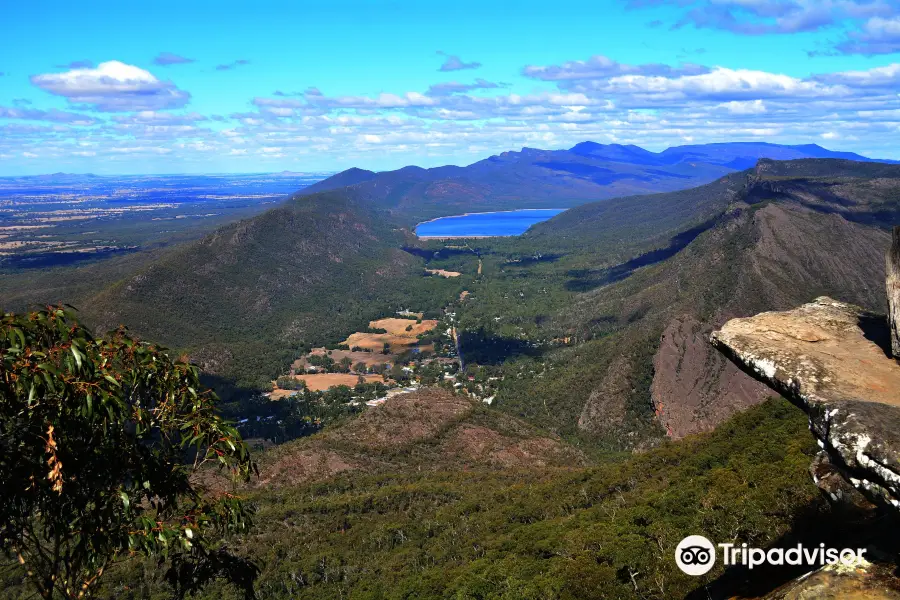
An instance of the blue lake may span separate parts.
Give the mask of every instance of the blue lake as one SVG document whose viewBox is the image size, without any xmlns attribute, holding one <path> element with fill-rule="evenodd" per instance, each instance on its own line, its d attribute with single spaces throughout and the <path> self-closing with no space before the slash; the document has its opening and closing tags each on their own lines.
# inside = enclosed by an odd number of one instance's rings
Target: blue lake
<svg viewBox="0 0 900 600">
<path fill-rule="evenodd" d="M 530 227 L 535 224 L 549 219 L 566 209 L 525 209 L 514 211 L 475 213 L 445 217 L 422 223 L 417 226 L 415 232 L 420 237 L 476 237 L 499 236 L 513 236 L 522 234 Z"/>
</svg>

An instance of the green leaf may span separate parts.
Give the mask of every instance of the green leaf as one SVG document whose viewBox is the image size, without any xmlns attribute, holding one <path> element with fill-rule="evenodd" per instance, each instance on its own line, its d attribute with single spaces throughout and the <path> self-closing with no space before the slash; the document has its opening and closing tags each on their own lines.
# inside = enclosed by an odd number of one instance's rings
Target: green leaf
<svg viewBox="0 0 900 600">
<path fill-rule="evenodd" d="M 20 328 L 16 328 L 12 331 L 14 331 L 19 340 L 19 347 L 24 349 L 26 345 L 26 343 L 24 333 Z"/>
<path fill-rule="evenodd" d="M 124 506 L 127 512 L 127 509 L 128 511 L 130 505 L 130 501 L 128 495 L 123 491 L 119 491 L 119 495 L 122 500 Z"/>
<path fill-rule="evenodd" d="M 80 352 L 76 348 L 73 344 L 70 349 L 70 350 L 75 359 L 78 368 L 80 369 L 82 366 L 82 356 Z"/>
<path fill-rule="evenodd" d="M 44 363 L 38 364 L 38 368 L 45 371 L 49 372 L 55 376 L 59 376 L 60 373 L 58 368 L 54 365 L 50 363 Z"/>
</svg>

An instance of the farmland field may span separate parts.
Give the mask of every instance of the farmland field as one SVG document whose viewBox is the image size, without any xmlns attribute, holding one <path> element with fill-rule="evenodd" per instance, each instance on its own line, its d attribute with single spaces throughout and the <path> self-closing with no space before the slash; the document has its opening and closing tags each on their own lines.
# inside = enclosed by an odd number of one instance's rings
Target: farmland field
<svg viewBox="0 0 900 600">
<path fill-rule="evenodd" d="M 15 177 L 0 177 L 0 268 L 14 271 L 18 269 L 36 269 L 81 263 L 197 238 L 227 222 L 256 215 L 281 202 L 289 195 L 321 179 L 321 174 L 282 173 L 278 174 L 119 176 L 72 175 L 59 173 L 54 175 Z"/>
<path fill-rule="evenodd" d="M 355 374 L 333 373 L 319 373 L 317 374 L 311 374 L 297 375 L 293 377 L 299 381 L 304 381 L 308 389 L 315 391 L 323 391 L 335 386 L 344 385 L 351 387 L 355 386 L 358 382 L 360 375 Z M 290 395 L 294 392 L 290 390 L 275 389 L 271 394 L 270 398 L 275 399 L 279 399 Z M 382 375 L 364 375 L 366 383 L 384 382 Z"/>
<path fill-rule="evenodd" d="M 369 322 L 369 328 L 376 330 L 385 330 L 387 333 L 377 333 L 357 332 L 350 335 L 343 343 L 351 348 L 358 347 L 375 351 L 380 351 L 384 348 L 385 344 L 389 345 L 391 352 L 398 353 L 418 345 L 417 336 L 436 328 L 437 320 L 424 320 L 420 323 L 413 319 L 393 318 L 386 318 Z"/>
</svg>

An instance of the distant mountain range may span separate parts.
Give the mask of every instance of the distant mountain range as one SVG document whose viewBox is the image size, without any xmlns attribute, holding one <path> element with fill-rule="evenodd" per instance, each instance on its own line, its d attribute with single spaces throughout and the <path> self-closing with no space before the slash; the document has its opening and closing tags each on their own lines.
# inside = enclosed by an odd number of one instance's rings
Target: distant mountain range
<svg viewBox="0 0 900 600">
<path fill-rule="evenodd" d="M 708 183 L 729 173 L 753 167 L 760 158 L 783 160 L 814 158 L 835 158 L 869 162 L 897 163 L 894 161 L 873 159 L 853 153 L 832 151 L 813 144 L 791 146 L 767 143 L 745 142 L 677 146 L 655 153 L 633 145 L 602 144 L 586 141 L 565 150 L 545 150 L 530 148 L 502 153 L 464 167 L 446 166 L 427 169 L 411 166 L 392 171 L 374 172 L 353 167 L 307 188 L 309 193 L 354 186 L 375 205 L 387 210 L 406 223 L 413 224 L 424 219 L 468 212 L 528 208 L 565 208 L 614 197 L 681 190 Z"/>
</svg>

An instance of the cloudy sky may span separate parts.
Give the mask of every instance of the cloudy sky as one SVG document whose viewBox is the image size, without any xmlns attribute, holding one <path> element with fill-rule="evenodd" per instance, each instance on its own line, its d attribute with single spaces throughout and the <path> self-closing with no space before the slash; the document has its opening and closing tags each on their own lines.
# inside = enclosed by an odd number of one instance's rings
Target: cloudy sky
<svg viewBox="0 0 900 600">
<path fill-rule="evenodd" d="M 122 173 L 332 171 L 354 166 L 380 170 L 407 165 L 465 164 L 500 151 L 524 147 L 563 148 L 585 140 L 639 145 L 656 151 L 678 144 L 741 140 L 812 144 L 900 160 L 900 0 L 603 0 L 554 2 L 522 0 L 386 1 L 244 1 L 66 2 L 50 1 L 0 3 L 0 175 L 66 172 Z"/>
</svg>

